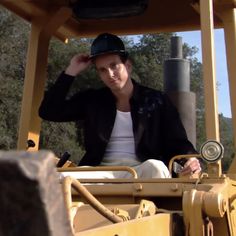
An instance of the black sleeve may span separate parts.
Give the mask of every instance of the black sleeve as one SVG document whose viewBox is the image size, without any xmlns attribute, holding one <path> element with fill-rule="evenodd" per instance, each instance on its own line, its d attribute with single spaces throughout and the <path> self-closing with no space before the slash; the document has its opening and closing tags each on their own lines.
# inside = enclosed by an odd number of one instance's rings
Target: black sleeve
<svg viewBox="0 0 236 236">
<path fill-rule="evenodd" d="M 163 97 L 164 98 L 163 115 L 162 119 L 163 119 L 164 126 L 163 133 L 164 131 L 165 143 L 165 149 L 167 153 L 167 156 L 172 157 L 176 155 L 187 154 L 196 154 L 197 152 L 190 141 L 188 140 L 186 132 L 181 120 L 178 112 L 176 108 L 171 102 L 167 95 L 165 93 Z"/>
<path fill-rule="evenodd" d="M 78 93 L 68 99 L 67 96 L 72 83 L 73 83 L 74 77 L 66 74 L 63 71 L 53 86 L 47 91 L 46 91 L 43 99 L 39 109 L 39 115 L 42 119 L 59 122 L 72 121 L 79 120 L 84 118 L 84 114 L 86 107 L 86 92 Z"/>
</svg>

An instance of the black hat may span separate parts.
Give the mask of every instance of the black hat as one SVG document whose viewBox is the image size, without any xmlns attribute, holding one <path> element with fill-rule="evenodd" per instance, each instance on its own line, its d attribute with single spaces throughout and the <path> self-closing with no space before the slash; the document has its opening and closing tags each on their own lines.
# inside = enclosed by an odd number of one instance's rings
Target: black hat
<svg viewBox="0 0 236 236">
<path fill-rule="evenodd" d="M 93 42 L 91 46 L 91 53 L 90 58 L 93 58 L 97 56 L 109 53 L 117 53 L 125 55 L 127 55 L 127 53 L 125 50 L 125 49 L 124 45 L 122 41 L 118 36 L 111 34 L 107 33 L 103 33 L 103 34 L 98 35 L 96 39 Z"/>
</svg>

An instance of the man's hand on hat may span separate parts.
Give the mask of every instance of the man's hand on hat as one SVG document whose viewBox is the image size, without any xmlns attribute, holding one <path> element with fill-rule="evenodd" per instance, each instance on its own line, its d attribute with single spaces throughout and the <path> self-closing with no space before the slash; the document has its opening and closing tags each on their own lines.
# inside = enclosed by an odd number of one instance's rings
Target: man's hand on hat
<svg viewBox="0 0 236 236">
<path fill-rule="evenodd" d="M 89 55 L 87 54 L 78 54 L 74 56 L 73 56 L 68 67 L 66 68 L 65 73 L 66 74 L 73 76 L 75 76 L 79 74 L 86 69 L 91 65 L 91 61 Z"/>
</svg>

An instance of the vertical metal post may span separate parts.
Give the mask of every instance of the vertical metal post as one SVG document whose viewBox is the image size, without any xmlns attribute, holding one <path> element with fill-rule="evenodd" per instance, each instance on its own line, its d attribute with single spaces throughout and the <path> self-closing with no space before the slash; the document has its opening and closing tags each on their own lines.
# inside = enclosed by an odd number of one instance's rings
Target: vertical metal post
<svg viewBox="0 0 236 236">
<path fill-rule="evenodd" d="M 41 30 L 39 26 L 33 22 L 31 26 L 31 33 L 29 45 L 28 50 L 27 62 L 25 74 L 24 87 L 22 104 L 21 108 L 20 127 L 19 126 L 18 141 L 17 148 L 21 150 L 25 150 L 27 146 L 27 140 L 29 139 L 33 140 L 36 145 L 33 149 L 37 150 L 38 148 L 40 125 L 40 120 L 37 114 L 37 109 L 39 105 L 39 102 L 42 97 L 42 94 L 46 78 L 46 70 L 48 51 L 48 47 L 50 38 L 44 36 L 46 35 L 41 34 Z"/>
<path fill-rule="evenodd" d="M 234 141 L 234 149 L 235 155 L 232 163 L 229 170 L 229 173 L 236 173 L 236 69 L 235 65 L 236 53 L 236 9 L 234 8 L 226 8 L 221 11 L 220 11 L 218 15 L 219 15 L 223 22 L 224 28 L 225 37 L 226 51 L 227 59 L 228 77 L 229 81 L 230 97 L 231 105 L 232 121 L 233 125 Z"/>
<path fill-rule="evenodd" d="M 43 96 L 44 87 L 46 79 L 46 73 L 48 52 L 49 42 L 51 37 L 54 33 L 71 15 L 71 10 L 67 8 L 61 8 L 52 16 L 42 15 L 34 19 L 32 23 L 31 30 L 31 34 L 28 51 L 27 62 L 25 76 L 25 80 L 22 104 L 21 110 L 20 125 L 19 129 L 18 138 L 17 148 L 24 151 L 27 147 L 27 140 L 33 140 L 36 145 L 28 150 L 38 150 L 40 131 L 41 121 L 38 115 L 38 109 Z"/>
<path fill-rule="evenodd" d="M 206 133 L 207 139 L 211 139 L 219 141 L 220 140 L 219 131 L 218 111 L 217 102 L 216 86 L 215 65 L 214 42 L 214 34 L 213 29 L 214 31 L 213 10 L 213 0 L 200 0 L 200 7 L 201 29 L 202 42 L 203 68 L 204 85 L 205 103 L 205 109 Z M 214 174 L 220 176 L 222 172 L 221 165 L 220 161 L 217 163 L 208 165 L 208 174 Z"/>
<path fill-rule="evenodd" d="M 195 147 L 196 145 L 196 109 L 195 94 L 190 91 L 190 64 L 189 60 L 183 59 L 182 54 L 182 38 L 177 36 L 171 38 L 171 57 L 164 62 L 164 89 L 174 105 L 175 105 L 180 115 L 180 117 L 187 133 L 188 138 Z"/>
<path fill-rule="evenodd" d="M 213 139 L 219 141 L 219 136 L 218 115 L 217 103 L 216 92 L 216 87 L 215 64 L 214 41 L 214 34 L 213 29 L 214 31 L 213 18 L 213 5 L 212 0 L 200 0 L 201 25 L 202 46 L 203 64 L 204 85 L 205 91 L 206 126 L 206 135 L 208 139 Z"/>
</svg>

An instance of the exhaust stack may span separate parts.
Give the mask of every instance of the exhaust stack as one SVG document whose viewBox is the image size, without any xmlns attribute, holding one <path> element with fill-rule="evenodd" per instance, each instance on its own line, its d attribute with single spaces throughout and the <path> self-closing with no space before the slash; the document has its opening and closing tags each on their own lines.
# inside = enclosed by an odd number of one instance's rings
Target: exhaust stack
<svg viewBox="0 0 236 236">
<path fill-rule="evenodd" d="M 180 117 L 186 130 L 188 138 L 196 148 L 196 101 L 195 94 L 190 91 L 190 64 L 189 60 L 183 59 L 182 38 L 177 36 L 171 38 L 171 58 L 166 60 L 164 63 L 164 90 L 171 100 L 176 107 L 180 115 Z"/>
</svg>

